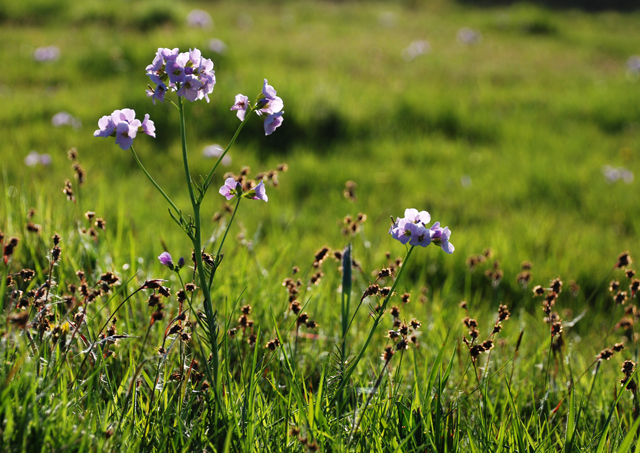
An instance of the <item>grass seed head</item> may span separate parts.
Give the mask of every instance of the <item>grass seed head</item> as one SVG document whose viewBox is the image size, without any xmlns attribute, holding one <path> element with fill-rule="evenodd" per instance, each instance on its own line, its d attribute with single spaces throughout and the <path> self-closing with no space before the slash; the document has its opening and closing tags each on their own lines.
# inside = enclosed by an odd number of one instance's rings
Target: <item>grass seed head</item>
<svg viewBox="0 0 640 453">
<path fill-rule="evenodd" d="M 622 252 L 618 257 L 616 263 L 614 267 L 617 268 L 623 268 L 631 264 L 632 260 L 629 252 Z"/>
</svg>

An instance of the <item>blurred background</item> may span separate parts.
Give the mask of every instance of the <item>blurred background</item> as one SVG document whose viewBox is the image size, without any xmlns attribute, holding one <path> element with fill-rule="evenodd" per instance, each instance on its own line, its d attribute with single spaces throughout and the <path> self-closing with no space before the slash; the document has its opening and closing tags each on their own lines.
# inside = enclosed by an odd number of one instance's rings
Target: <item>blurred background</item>
<svg viewBox="0 0 640 453">
<path fill-rule="evenodd" d="M 156 140 L 141 135 L 133 144 L 150 172 L 181 206 L 189 207 L 182 171 L 177 111 L 169 102 L 154 104 L 145 96 L 148 80 L 144 72 L 159 47 L 197 48 L 214 61 L 217 83 L 209 104 L 202 100 L 189 106 L 187 128 L 193 175 L 206 174 L 214 161 L 215 145 L 225 147 L 240 122 L 230 110 L 235 94 L 258 95 L 265 77 L 284 101 L 285 122 L 267 138 L 257 117 L 243 131 L 213 185 L 221 186 L 224 172 L 250 166 L 252 175 L 286 162 L 290 171 L 279 174 L 279 188 L 268 187 L 269 203 L 244 203 L 233 231 L 251 239 L 257 259 L 267 268 L 280 258 L 291 264 L 311 264 L 313 251 L 326 244 L 339 249 L 349 240 L 341 234 L 342 217 L 366 212 L 368 219 L 354 243 L 356 256 L 370 271 L 389 249 L 395 255 L 404 251 L 387 233 L 391 216 L 401 216 L 408 206 L 430 211 L 432 219 L 450 227 L 456 251 L 451 259 L 435 249 L 417 259 L 415 279 L 449 281 L 449 288 L 463 290 L 468 257 L 491 247 L 505 272 L 500 300 L 518 289 L 516 277 L 522 261 L 532 261 L 536 283 L 558 276 L 577 280 L 587 291 L 595 288 L 623 250 L 638 251 L 640 208 L 638 189 L 640 138 L 640 15 L 637 2 L 585 0 L 521 2 L 501 1 L 227 1 L 205 2 L 168 1 L 36 0 L 13 2 L 0 2 L 0 104 L 0 156 L 4 196 L 0 204 L 1 228 L 8 234 L 23 234 L 23 217 L 31 206 L 39 212 L 34 219 L 50 232 L 89 209 L 106 219 L 113 249 L 116 264 L 134 259 L 152 260 L 166 247 L 176 255 L 187 255 L 189 243 L 173 225 L 160 198 L 137 167 L 131 153 L 116 146 L 113 140 L 92 137 L 100 117 L 120 108 L 133 108 L 141 119 L 148 112 L 158 128 Z M 74 205 L 61 192 L 66 178 L 77 185 L 66 151 L 75 146 L 87 175 Z M 222 209 L 222 198 L 212 189 L 205 207 L 206 220 Z M 355 199 L 343 196 L 348 180 L 356 183 Z M 204 226 L 213 231 L 217 224 L 213 219 Z"/>
</svg>

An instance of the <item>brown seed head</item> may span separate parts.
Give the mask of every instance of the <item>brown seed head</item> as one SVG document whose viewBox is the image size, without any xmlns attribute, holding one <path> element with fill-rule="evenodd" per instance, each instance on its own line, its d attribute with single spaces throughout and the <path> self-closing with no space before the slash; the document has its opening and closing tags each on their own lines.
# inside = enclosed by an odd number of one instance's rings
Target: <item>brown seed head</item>
<svg viewBox="0 0 640 453">
<path fill-rule="evenodd" d="M 627 269 L 625 272 L 625 274 L 628 279 L 632 279 L 635 275 L 636 274 L 635 270 L 631 269 Z"/>
<path fill-rule="evenodd" d="M 533 288 L 534 297 L 535 296 L 543 296 L 545 292 L 544 288 L 542 286 L 538 285 Z"/>
<path fill-rule="evenodd" d="M 619 255 L 615 265 L 615 268 L 623 268 L 631 264 L 632 262 L 631 256 L 630 256 L 629 252 L 624 252 Z"/>
<path fill-rule="evenodd" d="M 612 280 L 610 283 L 609 290 L 612 292 L 618 292 L 620 287 L 619 281 L 615 280 Z"/>
</svg>

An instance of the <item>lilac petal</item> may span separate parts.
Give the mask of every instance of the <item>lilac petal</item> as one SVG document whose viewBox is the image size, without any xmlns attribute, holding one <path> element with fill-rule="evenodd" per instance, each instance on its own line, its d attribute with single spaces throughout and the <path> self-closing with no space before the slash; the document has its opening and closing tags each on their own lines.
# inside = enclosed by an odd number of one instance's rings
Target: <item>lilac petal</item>
<svg viewBox="0 0 640 453">
<path fill-rule="evenodd" d="M 129 124 L 125 122 L 118 123 L 116 130 L 116 143 L 124 150 L 128 150 L 131 146 L 133 141 L 133 137 L 131 137 L 131 128 Z M 134 138 L 135 136 L 135 130 L 134 132 Z"/>
<path fill-rule="evenodd" d="M 120 110 L 120 115 L 121 119 L 125 120 L 130 123 L 135 120 L 135 111 L 131 109 L 127 108 Z"/>
<path fill-rule="evenodd" d="M 238 94 L 235 97 L 235 102 L 231 109 L 229 110 L 233 111 L 237 111 L 237 116 L 240 121 L 244 121 L 245 117 L 249 104 L 249 99 L 246 95 Z"/>
<path fill-rule="evenodd" d="M 155 138 L 156 137 L 155 132 L 155 126 L 153 121 L 149 119 L 149 114 L 145 114 L 145 116 L 141 126 L 142 131 L 146 134 Z"/>
<path fill-rule="evenodd" d="M 110 116 L 104 116 L 98 121 L 99 129 L 94 132 L 94 137 L 107 137 L 113 134 L 115 130 L 115 125 L 112 120 Z"/>
<path fill-rule="evenodd" d="M 236 182 L 234 178 L 229 177 L 225 180 L 225 184 L 220 188 L 219 193 L 227 198 L 227 200 L 231 200 L 235 195 L 235 190 L 237 182 Z"/>
<path fill-rule="evenodd" d="M 275 98 L 277 93 L 275 89 L 271 86 L 268 84 L 267 79 L 264 79 L 264 84 L 262 92 L 265 98 L 271 100 Z"/>
<path fill-rule="evenodd" d="M 265 119 L 264 125 L 265 135 L 270 135 L 282 124 L 283 120 L 283 116 L 284 110 L 270 115 Z"/>
<path fill-rule="evenodd" d="M 413 208 L 405 209 L 405 218 L 410 219 L 414 223 L 422 223 L 424 226 L 430 222 L 430 214 L 426 211 L 419 211 Z"/>
<path fill-rule="evenodd" d="M 163 252 L 162 254 L 158 256 L 158 258 L 161 263 L 162 264 L 166 266 L 173 267 L 173 263 L 171 255 L 167 252 Z"/>
<path fill-rule="evenodd" d="M 409 225 L 413 225 L 411 238 L 409 244 L 413 246 L 418 246 L 427 247 L 431 242 L 431 231 L 422 225 L 412 224 Z"/>
<path fill-rule="evenodd" d="M 254 188 L 256 195 L 252 197 L 253 199 L 260 200 L 267 202 L 268 202 L 268 196 L 267 196 L 265 187 L 263 181 L 259 181 L 261 182 Z"/>
</svg>

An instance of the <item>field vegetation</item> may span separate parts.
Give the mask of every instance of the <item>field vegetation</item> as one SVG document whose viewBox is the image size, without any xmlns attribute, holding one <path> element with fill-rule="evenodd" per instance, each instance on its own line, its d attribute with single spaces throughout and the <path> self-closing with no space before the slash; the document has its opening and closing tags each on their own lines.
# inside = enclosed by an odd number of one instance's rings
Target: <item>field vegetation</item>
<svg viewBox="0 0 640 453">
<path fill-rule="evenodd" d="M 636 364 L 638 357 L 635 262 L 640 224 L 640 198 L 636 197 L 640 164 L 640 16 L 639 12 L 552 10 L 524 3 L 488 8 L 446 1 L 358 2 L 127 2 L 32 0 L 0 3 L 0 101 L 2 192 L 0 214 L 3 254 L 0 288 L 0 446 L 6 451 L 342 451 L 640 452 Z M 230 109 L 238 92 L 255 99 L 267 78 L 284 102 L 284 123 L 267 137 L 261 121 L 252 117 L 217 170 L 201 207 L 203 248 L 214 264 L 202 269 L 211 279 L 212 316 L 203 300 L 201 274 L 194 272 L 193 245 L 174 223 L 163 200 L 127 150 L 92 135 L 101 117 L 121 108 L 133 108 L 141 120 L 147 112 L 155 124 L 155 139 L 138 134 L 134 147 L 145 167 L 187 218 L 193 214 L 184 174 L 179 112 L 169 101 L 153 103 L 145 92 L 150 81 L 145 72 L 159 47 L 199 50 L 215 64 L 216 84 L 210 101 L 185 102 L 189 163 L 194 181 L 214 167 L 213 144 L 226 148 L 241 122 Z M 392 219 L 403 217 L 406 207 L 425 211 L 452 231 L 453 255 L 433 244 L 426 248 L 405 246 L 388 234 Z M 232 217 L 234 203 L 216 193 L 230 175 L 257 179 L 265 173 L 269 202 L 246 200 Z M 172 270 L 157 259 L 165 251 L 186 264 Z"/>
</svg>

